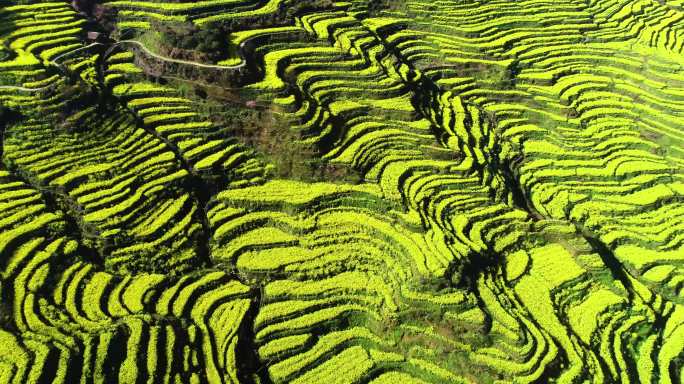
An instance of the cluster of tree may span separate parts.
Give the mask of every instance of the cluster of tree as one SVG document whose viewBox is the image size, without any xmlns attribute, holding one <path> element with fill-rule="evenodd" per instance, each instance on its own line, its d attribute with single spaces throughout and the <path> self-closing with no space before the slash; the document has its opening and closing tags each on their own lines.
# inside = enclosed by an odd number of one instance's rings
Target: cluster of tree
<svg viewBox="0 0 684 384">
<path fill-rule="evenodd" d="M 111 34 L 116 28 L 117 16 L 118 11 L 115 8 L 100 4 L 96 4 L 92 9 L 92 13 L 90 15 L 102 29 Z"/>
<path fill-rule="evenodd" d="M 275 166 L 274 172 L 277 177 L 311 182 L 327 181 L 332 182 L 360 183 L 363 176 L 349 166 L 331 164 L 320 158 L 320 150 L 316 144 L 304 143 L 301 133 L 291 128 L 291 124 L 275 113 L 273 106 L 250 108 L 248 102 L 242 107 L 238 104 L 223 104 L 220 113 L 210 114 L 210 118 L 219 126 L 225 128 L 225 132 L 228 137 L 234 137 L 244 144 L 260 153 L 269 163 Z M 212 104 L 214 100 L 204 100 L 204 104 Z"/>
<path fill-rule="evenodd" d="M 153 23 L 153 29 L 159 33 L 160 39 L 160 51 L 174 58 L 189 59 L 195 61 L 218 61 L 228 55 L 230 47 L 228 43 L 231 32 L 236 30 L 282 25 L 291 25 L 296 15 L 333 8 L 334 0 L 292 0 L 282 3 L 278 11 L 271 14 L 255 17 L 239 18 L 213 22 L 200 27 L 190 22 L 166 22 L 158 21 Z"/>
<path fill-rule="evenodd" d="M 322 181 L 343 182 L 356 184 L 362 182 L 362 175 L 348 166 L 331 164 L 321 158 L 319 145 L 304 142 L 302 133 L 291 128 L 292 124 L 274 111 L 279 108 L 269 103 L 263 103 L 255 100 L 256 94 L 225 89 L 218 86 L 204 86 L 172 80 L 170 85 L 179 90 L 183 96 L 195 100 L 195 109 L 202 117 L 212 121 L 226 138 L 234 138 L 244 145 L 257 151 L 266 162 L 275 165 L 274 173 L 277 177 L 311 182 Z"/>
<path fill-rule="evenodd" d="M 375 15 L 379 13 L 384 10 L 391 11 L 399 11 L 408 12 L 405 2 L 401 0 L 368 0 L 367 3 L 368 11 L 371 15 Z"/>
<path fill-rule="evenodd" d="M 92 22 L 96 23 L 97 27 L 96 29 L 101 29 L 109 33 L 115 30 L 117 11 L 116 9 L 100 3 L 96 0 L 72 0 L 71 5 L 75 10 L 89 17 Z M 89 26 L 92 27 L 93 23 Z"/>
<path fill-rule="evenodd" d="M 186 59 L 196 61 L 205 61 L 214 62 L 226 57 L 229 49 L 228 38 L 230 32 L 226 25 L 218 23 L 211 23 L 203 27 L 199 27 L 192 23 L 168 22 L 153 22 L 153 29 L 160 35 L 159 48 L 162 53 L 174 58 Z"/>
<path fill-rule="evenodd" d="M 304 1 L 298 0 L 293 0 L 295 1 L 284 2 L 279 9 L 278 16 L 285 20 L 292 20 L 294 16 L 332 8 L 335 2 L 332 0 L 308 0 Z"/>
<path fill-rule="evenodd" d="M 74 9 L 80 12 L 82 12 L 86 14 L 91 14 L 93 10 L 93 8 L 96 4 L 96 0 L 72 0 L 71 4 Z"/>
</svg>

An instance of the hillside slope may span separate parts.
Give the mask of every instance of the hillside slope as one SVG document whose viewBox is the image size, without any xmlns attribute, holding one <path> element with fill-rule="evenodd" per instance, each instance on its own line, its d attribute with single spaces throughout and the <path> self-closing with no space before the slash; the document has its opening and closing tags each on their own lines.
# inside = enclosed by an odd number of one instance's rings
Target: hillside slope
<svg viewBox="0 0 684 384">
<path fill-rule="evenodd" d="M 0 383 L 549 383 L 681 383 L 684 378 L 684 2 L 676 0 L 399 0 L 205 0 L 201 1 L 107 0 L 66 2 L 0 0 Z"/>
</svg>

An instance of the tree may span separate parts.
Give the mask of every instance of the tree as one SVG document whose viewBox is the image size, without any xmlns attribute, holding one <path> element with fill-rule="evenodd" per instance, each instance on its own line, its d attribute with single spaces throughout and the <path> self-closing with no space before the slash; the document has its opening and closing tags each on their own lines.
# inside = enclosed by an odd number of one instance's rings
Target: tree
<svg viewBox="0 0 684 384">
<path fill-rule="evenodd" d="M 161 48 L 172 57 L 177 57 L 200 59 L 204 59 L 210 61 L 217 61 L 227 56 L 229 47 L 227 37 L 229 33 L 223 25 L 216 23 L 209 24 L 205 26 L 199 27 L 191 23 L 167 22 L 154 22 L 154 30 L 159 32 Z"/>
</svg>

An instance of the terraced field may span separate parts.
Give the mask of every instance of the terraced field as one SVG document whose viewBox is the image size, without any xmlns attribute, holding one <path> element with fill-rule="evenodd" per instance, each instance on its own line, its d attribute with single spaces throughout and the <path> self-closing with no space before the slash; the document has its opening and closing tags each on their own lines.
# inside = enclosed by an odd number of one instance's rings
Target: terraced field
<svg viewBox="0 0 684 384">
<path fill-rule="evenodd" d="M 4 1 L 0 6 L 0 383 L 529 383 L 684 383 L 684 0 L 350 0 L 206 0 Z M 203 52 L 197 44 L 218 43 Z"/>
</svg>

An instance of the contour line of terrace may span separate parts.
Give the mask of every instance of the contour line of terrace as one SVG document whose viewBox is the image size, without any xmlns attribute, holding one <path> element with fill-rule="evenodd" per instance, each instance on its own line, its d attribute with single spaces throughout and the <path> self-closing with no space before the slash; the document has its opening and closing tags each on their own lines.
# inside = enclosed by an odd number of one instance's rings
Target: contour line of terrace
<svg viewBox="0 0 684 384">
<path fill-rule="evenodd" d="M 171 58 L 160 55 L 152 51 L 140 41 L 128 39 L 119 41 L 109 44 L 96 42 L 59 55 L 48 62 L 64 73 L 64 68 L 57 60 L 91 48 L 97 46 L 108 46 L 110 51 L 115 47 L 127 44 L 132 44 L 138 46 L 148 55 L 162 61 L 185 65 L 195 66 L 195 67 L 211 69 L 236 70 L 244 67 L 248 63 L 243 56 L 241 63 L 234 65 L 208 64 Z M 55 84 L 51 84 L 37 88 L 31 88 L 19 86 L 6 85 L 0 86 L 0 90 L 12 90 L 28 92 L 40 92 L 51 88 Z M 244 46 L 250 39 L 248 38 L 239 44 L 239 50 L 243 50 Z"/>
</svg>

